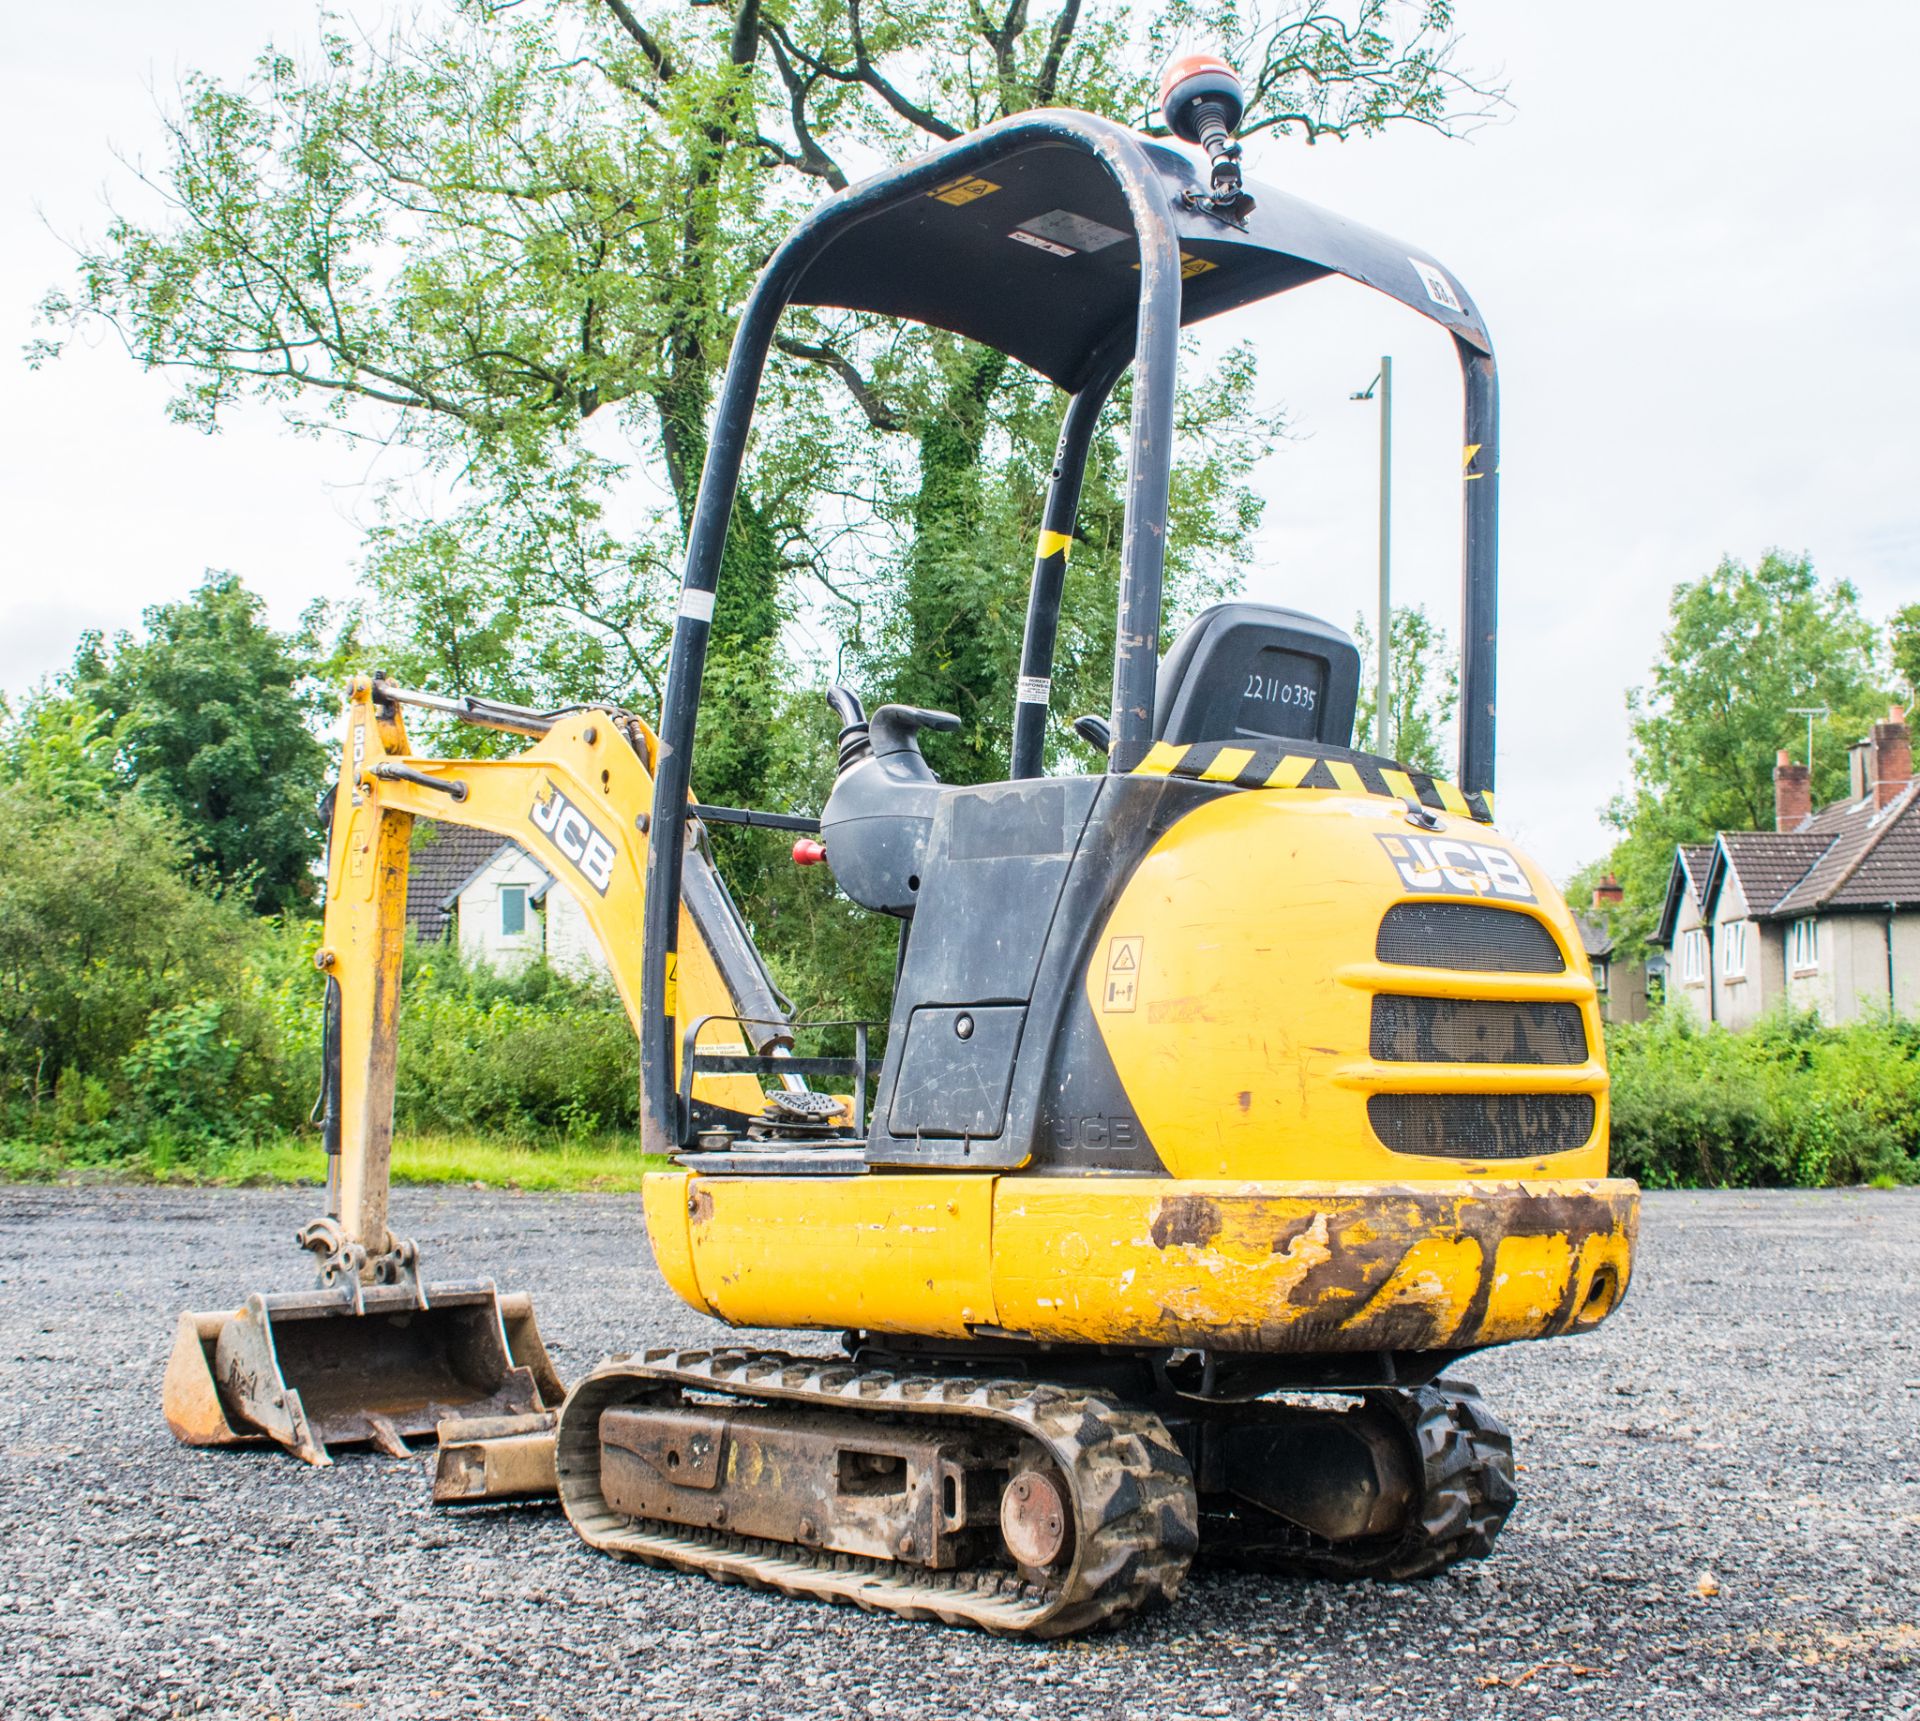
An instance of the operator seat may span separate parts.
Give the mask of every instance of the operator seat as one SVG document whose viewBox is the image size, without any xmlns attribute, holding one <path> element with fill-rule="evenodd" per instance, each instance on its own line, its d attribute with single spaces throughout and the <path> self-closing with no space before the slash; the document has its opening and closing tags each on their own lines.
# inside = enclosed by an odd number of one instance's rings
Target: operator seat
<svg viewBox="0 0 1920 1721">
<path fill-rule="evenodd" d="M 1208 608 L 1188 625 L 1162 660 L 1157 682 L 1153 737 L 1176 746 L 1208 741 L 1258 745 L 1280 740 L 1306 741 L 1343 748 L 1351 747 L 1360 676 L 1360 656 L 1350 636 L 1329 623 L 1284 607 L 1230 601 Z"/>
</svg>

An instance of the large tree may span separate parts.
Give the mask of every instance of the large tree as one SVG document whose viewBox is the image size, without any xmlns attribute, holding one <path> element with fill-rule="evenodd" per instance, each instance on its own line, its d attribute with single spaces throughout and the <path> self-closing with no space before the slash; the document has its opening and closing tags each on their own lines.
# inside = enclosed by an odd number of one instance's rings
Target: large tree
<svg viewBox="0 0 1920 1721">
<path fill-rule="evenodd" d="M 143 364 L 178 376 L 175 416 L 210 429 L 237 400 L 264 394 L 301 426 L 407 444 L 460 479 L 455 506 L 423 522 L 400 514 L 378 537 L 374 567 L 390 635 L 443 685 L 543 697 L 653 692 L 675 556 L 697 485 L 714 382 L 752 273 L 799 209 L 849 181 L 852 161 L 904 155 L 1007 113 L 1057 101 L 1142 120 L 1162 42 L 1201 23 L 1230 39 L 1252 74 L 1248 129 L 1348 138 L 1400 121 L 1443 127 L 1487 104 L 1457 69 L 1450 3 L 1367 0 L 1208 10 L 1063 3 L 1049 15 L 951 3 L 864 10 L 857 0 L 783 6 L 552 0 L 507 8 L 452 0 L 358 44 L 330 25 L 317 58 L 272 52 L 238 85 L 192 74 L 170 119 L 171 157 L 151 178 L 173 215 L 150 225 L 120 218 L 81 258 L 81 286 L 46 301 L 53 326 L 104 316 Z M 794 605 L 849 591 L 911 618 L 903 656 L 969 662 L 977 583 L 955 576 L 951 551 L 1009 466 L 1030 460 L 1032 386 L 996 358 L 924 331 L 881 342 L 856 319 L 792 316 L 782 343 L 770 414 L 739 502 L 715 627 L 716 657 L 740 656 L 763 685 L 781 622 Z M 637 480 L 665 505 L 610 522 L 608 497 Z M 825 582 L 795 596 L 792 574 Z M 875 462 L 875 436 L 900 444 Z"/>
<path fill-rule="evenodd" d="M 370 544 L 371 627 L 386 665 L 439 688 L 548 701 L 606 696 L 653 708 L 716 382 L 752 275 L 800 211 L 868 169 L 1012 112 L 1052 102 L 1147 123 L 1154 72 L 1168 43 L 1201 34 L 1226 42 L 1250 77 L 1247 131 L 1344 140 L 1402 122 L 1450 130 L 1500 100 L 1461 72 L 1450 0 L 1302 0 L 1210 8 L 1062 1 L 1048 10 L 951 0 L 881 9 L 852 0 L 720 5 L 700 0 L 441 0 L 366 42 L 328 26 L 317 57 L 270 52 L 237 84 L 194 73 L 169 117 L 170 152 L 149 180 L 171 212 L 155 222 L 120 219 L 81 253 L 79 285 L 46 300 L 49 358 L 70 325 L 102 317 L 143 365 L 176 376 L 175 416 L 210 429 L 240 400 L 268 398 L 302 429 L 370 439 L 411 452 L 445 494 L 424 512 L 396 504 Z M 1052 390 L 997 357 L 930 330 L 882 330 L 863 317 L 793 311 L 784 323 L 729 537 L 709 660 L 697 783 L 708 800 L 806 800 L 818 789 L 782 733 L 795 709 L 780 689 L 854 672 L 869 694 L 951 706 L 966 726 L 931 746 L 948 775 L 976 779 L 1003 771 L 1020 612 L 1060 405 Z M 1248 476 L 1272 429 L 1252 411 L 1252 359 L 1242 352 L 1187 395 L 1169 555 L 1169 603 L 1191 603 L 1234 567 L 1259 510 Z M 1095 453 L 1062 633 L 1056 711 L 1104 707 L 1123 467 L 1111 435 Z M 777 944 L 783 887 L 746 840 L 720 834 L 746 911 Z"/>
<path fill-rule="evenodd" d="M 327 753 L 309 728 L 311 702 L 303 689 L 304 665 L 290 641 L 266 624 L 263 604 L 231 574 L 213 574 L 186 601 L 149 607 L 141 635 L 85 636 L 64 685 L 84 732 L 74 739 L 82 760 L 97 758 L 99 735 L 113 736 L 115 771 L 125 789 L 166 811 L 183 834 L 191 857 L 223 887 L 233 886 L 263 914 L 311 903 L 315 893 L 314 861 L 322 840 L 315 805 L 327 772 Z M 82 715 L 90 708 L 100 719 L 88 724 Z"/>
<path fill-rule="evenodd" d="M 1894 614 L 1890 629 L 1890 641 L 1895 671 L 1910 701 L 1920 698 L 1920 602 L 1904 606 Z"/>
<path fill-rule="evenodd" d="M 1676 844 L 1706 842 L 1719 830 L 1772 829 L 1774 824 L 1773 768 L 1780 749 L 1805 755 L 1809 709 L 1826 708 L 1813 724 L 1813 799 L 1816 806 L 1845 795 L 1848 748 L 1885 709 L 1886 696 L 1876 630 L 1861 612 L 1857 591 L 1846 581 L 1821 582 L 1809 557 L 1769 552 L 1751 567 L 1727 557 L 1704 579 L 1678 584 L 1650 685 L 1631 691 L 1632 783 L 1606 815 L 1622 836 L 1607 864 L 1625 887 L 1632 930 L 1644 934 L 1664 894 Z"/>
</svg>

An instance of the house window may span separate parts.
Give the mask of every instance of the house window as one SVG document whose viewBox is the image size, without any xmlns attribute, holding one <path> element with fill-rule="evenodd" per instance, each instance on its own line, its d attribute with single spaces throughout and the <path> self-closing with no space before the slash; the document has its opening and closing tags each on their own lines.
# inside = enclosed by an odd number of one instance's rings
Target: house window
<svg viewBox="0 0 1920 1721">
<path fill-rule="evenodd" d="M 1723 978 L 1728 980 L 1743 979 L 1746 974 L 1746 944 L 1747 922 L 1743 920 L 1723 923 L 1720 934 L 1721 968 Z"/>
<path fill-rule="evenodd" d="M 1593 979 L 1597 992 L 1603 995 L 1607 993 L 1609 986 L 1609 964 L 1603 959 L 1593 961 L 1592 968 Z"/>
<path fill-rule="evenodd" d="M 1683 934 L 1681 953 L 1683 984 L 1699 984 L 1705 980 L 1707 962 L 1707 939 L 1704 930 L 1696 928 Z"/>
<path fill-rule="evenodd" d="M 1812 916 L 1792 921 L 1789 931 L 1789 945 L 1790 967 L 1794 973 L 1811 973 L 1818 969 L 1817 921 Z"/>
<path fill-rule="evenodd" d="M 502 937 L 516 937 L 524 935 L 526 929 L 527 887 L 523 885 L 504 886 L 500 891 L 501 931 Z"/>
</svg>

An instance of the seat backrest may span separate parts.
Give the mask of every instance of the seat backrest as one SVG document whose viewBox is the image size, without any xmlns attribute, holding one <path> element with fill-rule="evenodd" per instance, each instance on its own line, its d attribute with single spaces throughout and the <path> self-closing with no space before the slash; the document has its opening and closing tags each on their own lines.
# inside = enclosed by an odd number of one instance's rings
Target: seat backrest
<svg viewBox="0 0 1920 1721">
<path fill-rule="evenodd" d="M 1179 746 L 1204 741 L 1303 740 L 1343 747 L 1351 746 L 1360 675 L 1360 654 L 1348 634 L 1319 619 L 1282 607 L 1235 602 L 1213 606 L 1194 618 L 1162 660 L 1157 686 L 1153 737 Z"/>
</svg>

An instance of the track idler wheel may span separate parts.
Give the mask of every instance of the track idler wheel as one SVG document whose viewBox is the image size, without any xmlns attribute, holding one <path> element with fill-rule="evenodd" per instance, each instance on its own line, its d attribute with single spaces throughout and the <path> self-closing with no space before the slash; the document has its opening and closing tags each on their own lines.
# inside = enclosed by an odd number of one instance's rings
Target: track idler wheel
<svg viewBox="0 0 1920 1721">
<path fill-rule="evenodd" d="M 1002 1494 L 999 1515 L 1001 1538 L 1010 1556 L 1025 1572 L 1042 1573 L 1059 1566 L 1071 1552 L 1072 1510 L 1065 1484 L 1045 1467 L 1028 1467 L 1011 1476 Z"/>
<path fill-rule="evenodd" d="M 1486 1558 L 1517 1501 L 1510 1434 L 1469 1383 L 1443 1379 L 1423 1388 L 1370 1391 L 1357 1410 L 1289 1413 L 1324 1420 L 1323 1443 L 1371 1448 L 1372 1459 L 1357 1468 L 1351 1459 L 1327 1468 L 1347 1485 L 1294 1503 L 1283 1496 L 1296 1471 L 1265 1488 L 1256 1477 L 1225 1478 L 1235 1500 L 1213 1499 L 1203 1530 L 1203 1554 L 1222 1563 L 1273 1573 L 1340 1579 L 1408 1580 L 1430 1577 L 1464 1560 Z M 1328 1521 L 1344 1512 L 1348 1522 L 1340 1529 Z M 1300 1424 L 1293 1422 L 1293 1440 L 1300 1440 Z"/>
</svg>

